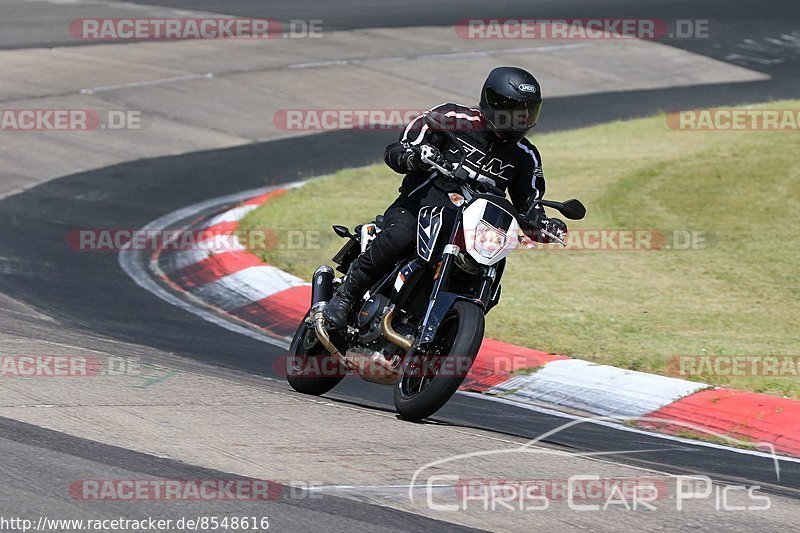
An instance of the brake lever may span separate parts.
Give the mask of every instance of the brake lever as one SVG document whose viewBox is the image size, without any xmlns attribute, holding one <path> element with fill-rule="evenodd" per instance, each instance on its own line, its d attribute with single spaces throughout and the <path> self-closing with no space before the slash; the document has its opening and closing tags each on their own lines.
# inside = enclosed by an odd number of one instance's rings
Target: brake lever
<svg viewBox="0 0 800 533">
<path fill-rule="evenodd" d="M 541 229 L 540 232 L 544 235 L 565 247 L 567 247 L 567 243 L 563 240 L 557 236 L 549 232 L 544 229 Z"/>
<path fill-rule="evenodd" d="M 438 164 L 430 159 L 426 157 L 422 157 L 420 160 L 434 168 L 444 175 L 445 177 L 452 178 L 454 177 L 454 172 Z"/>
</svg>

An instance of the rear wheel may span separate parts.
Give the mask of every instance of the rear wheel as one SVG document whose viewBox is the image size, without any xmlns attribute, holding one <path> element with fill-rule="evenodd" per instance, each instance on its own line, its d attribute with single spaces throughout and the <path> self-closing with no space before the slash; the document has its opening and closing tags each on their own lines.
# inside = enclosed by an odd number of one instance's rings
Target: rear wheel
<svg viewBox="0 0 800 533">
<path fill-rule="evenodd" d="M 434 342 L 423 350 L 418 350 L 409 354 L 404 360 L 400 375 L 394 389 L 394 401 L 396 409 L 403 418 L 410 420 L 420 420 L 430 416 L 440 409 L 458 389 L 469 371 L 481 345 L 485 326 L 485 318 L 483 310 L 477 305 L 466 301 L 458 301 L 443 319 Z"/>
<path fill-rule="evenodd" d="M 293 389 L 301 393 L 313 395 L 321 395 L 329 391 L 339 383 L 346 374 L 346 370 L 319 341 L 313 327 L 307 324 L 304 319 L 293 337 L 287 362 L 287 381 Z"/>
</svg>

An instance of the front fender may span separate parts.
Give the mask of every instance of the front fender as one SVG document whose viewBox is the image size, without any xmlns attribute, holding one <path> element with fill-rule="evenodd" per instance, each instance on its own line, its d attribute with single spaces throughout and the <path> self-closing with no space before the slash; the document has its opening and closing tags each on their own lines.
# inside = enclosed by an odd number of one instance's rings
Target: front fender
<svg viewBox="0 0 800 533">
<path fill-rule="evenodd" d="M 434 341 L 440 325 L 446 315 L 458 300 L 464 300 L 475 304 L 481 307 L 485 311 L 485 306 L 483 302 L 478 299 L 450 292 L 442 291 L 437 294 L 436 299 L 430 302 L 424 319 L 420 327 L 417 346 L 428 344 Z"/>
</svg>

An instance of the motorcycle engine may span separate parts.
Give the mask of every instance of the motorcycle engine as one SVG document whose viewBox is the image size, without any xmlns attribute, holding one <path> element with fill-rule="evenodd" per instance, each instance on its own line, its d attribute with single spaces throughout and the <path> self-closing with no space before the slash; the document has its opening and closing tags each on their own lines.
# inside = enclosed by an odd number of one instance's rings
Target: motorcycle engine
<svg viewBox="0 0 800 533">
<path fill-rule="evenodd" d="M 365 344 L 375 341 L 381 336 L 381 328 L 380 323 L 384 310 L 389 304 L 389 300 L 386 296 L 379 295 L 372 295 L 364 304 L 359 312 L 357 322 L 360 333 L 359 336 L 359 341 Z"/>
</svg>

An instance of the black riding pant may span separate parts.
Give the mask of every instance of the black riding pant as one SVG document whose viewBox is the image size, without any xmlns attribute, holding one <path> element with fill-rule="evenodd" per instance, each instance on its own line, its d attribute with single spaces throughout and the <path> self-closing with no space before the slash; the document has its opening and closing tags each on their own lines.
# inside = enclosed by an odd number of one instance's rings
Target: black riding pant
<svg viewBox="0 0 800 533">
<path fill-rule="evenodd" d="M 366 252 L 354 261 L 353 266 L 365 274 L 371 284 L 387 273 L 402 257 L 410 252 L 416 240 L 417 219 L 420 208 L 420 203 L 401 195 L 392 205 L 388 207 L 384 215 L 383 225 L 380 232 L 371 243 Z"/>
</svg>

